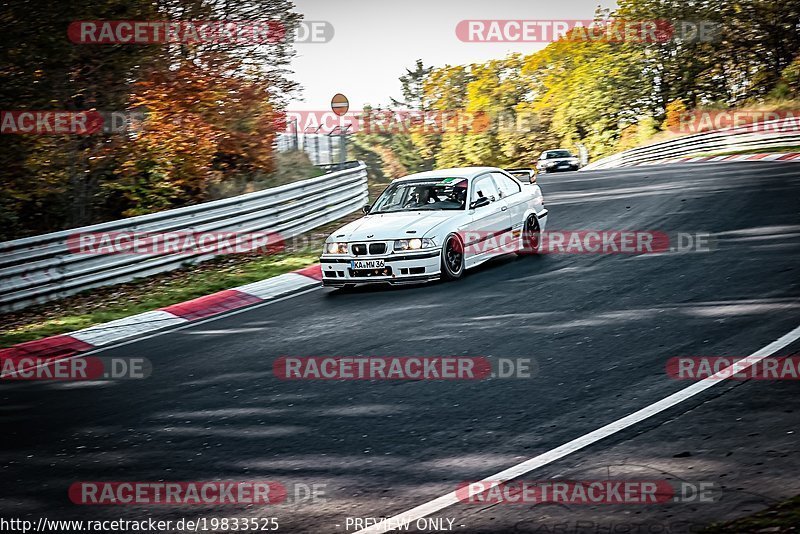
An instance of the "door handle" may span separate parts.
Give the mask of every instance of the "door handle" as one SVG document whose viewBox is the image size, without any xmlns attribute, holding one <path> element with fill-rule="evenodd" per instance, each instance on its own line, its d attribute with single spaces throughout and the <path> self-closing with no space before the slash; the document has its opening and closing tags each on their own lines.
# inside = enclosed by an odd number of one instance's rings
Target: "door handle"
<svg viewBox="0 0 800 534">
<path fill-rule="evenodd" d="M 507 206 L 503 206 L 502 208 L 501 206 L 501 211 L 505 211 L 509 208 Z"/>
</svg>

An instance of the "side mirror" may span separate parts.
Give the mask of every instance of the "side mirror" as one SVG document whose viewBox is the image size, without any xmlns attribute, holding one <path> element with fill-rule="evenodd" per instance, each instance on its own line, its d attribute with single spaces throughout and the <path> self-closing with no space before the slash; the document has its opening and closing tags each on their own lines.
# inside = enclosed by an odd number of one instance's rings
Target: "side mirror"
<svg viewBox="0 0 800 534">
<path fill-rule="evenodd" d="M 362 207 L 363 214 L 367 214 L 369 213 L 371 209 L 371 205 L 369 204 L 366 205 Z"/>
<path fill-rule="evenodd" d="M 470 204 L 470 209 L 473 209 L 489 205 L 490 204 L 490 200 L 488 198 L 484 197 L 480 197 L 475 201 Z"/>
<path fill-rule="evenodd" d="M 532 184 L 536 184 L 537 182 L 537 172 L 535 171 L 530 174 L 529 183 Z"/>
</svg>

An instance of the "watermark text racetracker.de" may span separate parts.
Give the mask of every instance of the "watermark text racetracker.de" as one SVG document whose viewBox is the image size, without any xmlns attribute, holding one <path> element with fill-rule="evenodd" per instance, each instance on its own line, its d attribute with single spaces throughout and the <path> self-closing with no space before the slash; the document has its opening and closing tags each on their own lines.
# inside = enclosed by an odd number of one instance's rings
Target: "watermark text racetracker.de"
<svg viewBox="0 0 800 534">
<path fill-rule="evenodd" d="M 469 111 L 457 109 L 451 110 L 441 110 L 374 109 L 370 110 L 352 110 L 341 114 L 331 110 L 287 110 L 280 113 L 274 122 L 277 131 L 305 133 L 310 132 L 328 134 L 344 129 L 349 133 L 404 134 L 414 133 L 427 135 L 462 134 L 477 134 L 490 131 L 523 131 L 539 123 L 538 116 L 532 113 L 522 113 L 510 114 L 477 110 Z"/>
<path fill-rule="evenodd" d="M 69 501 L 77 505 L 114 506 L 127 506 L 154 505 L 163 506 L 212 505 L 256 505 L 301 504 L 305 503 L 316 504 L 327 502 L 327 485 L 323 483 L 280 482 L 273 480 L 234 480 L 232 481 L 81 481 L 73 483 L 68 490 Z"/>
<path fill-rule="evenodd" d="M 273 374 L 280 379 L 290 380 L 471 380 L 532 378 L 538 375 L 538 365 L 534 358 L 498 358 L 459 356 L 427 357 L 423 356 L 395 357 L 362 356 L 346 357 L 339 356 L 301 357 L 283 356 L 275 360 L 273 367 Z"/>
<path fill-rule="evenodd" d="M 666 366 L 667 375 L 672 379 L 681 380 L 748 380 L 752 379 L 761 380 L 800 380 L 800 356 L 778 357 L 780 356 L 755 357 L 690 356 L 692 357 L 675 357 L 668 360 Z"/>
<path fill-rule="evenodd" d="M 135 380 L 148 378 L 152 373 L 152 364 L 146 357 L 106 357 L 88 356 L 77 358 L 65 358 L 22 356 L 0 356 L 0 380 L 7 381 L 86 381 L 109 380 Z"/>
<path fill-rule="evenodd" d="M 670 252 L 708 252 L 716 248 L 716 241 L 709 232 L 680 232 L 670 233 L 658 231 L 618 230 L 555 230 L 542 232 L 522 239 L 520 231 L 465 231 L 458 234 L 467 253 L 474 254 L 507 254 L 516 252 L 523 253 L 554 254 L 654 254 Z"/>
<path fill-rule="evenodd" d="M 675 133 L 686 134 L 691 134 L 709 131 L 729 129 L 736 129 L 737 133 L 759 133 L 772 134 L 795 133 L 800 131 L 800 109 L 779 110 L 735 109 L 733 110 L 695 110 L 685 112 L 679 115 L 678 120 L 669 125 L 669 130 Z"/>
<path fill-rule="evenodd" d="M 164 20 L 158 21 L 136 20 L 81 20 L 72 22 L 68 27 L 67 33 L 71 43 L 87 45 L 105 44 L 112 45 L 193 44 L 223 44 L 247 46 L 286 43 L 326 43 L 333 39 L 335 32 L 332 24 L 327 21 L 317 21 L 303 20 L 288 28 L 281 20 L 192 20 L 174 21 Z"/>
<path fill-rule="evenodd" d="M 87 254 L 104 255 L 121 254 L 125 255 L 134 254 L 218 254 L 257 253 L 270 254 L 282 252 L 286 246 L 280 234 L 268 231 L 243 232 L 231 231 L 182 231 L 160 232 L 108 231 L 106 232 L 81 232 L 70 235 L 67 240 L 67 249 L 74 254 Z"/>
<path fill-rule="evenodd" d="M 69 489 L 69 498 L 74 504 L 87 505 L 178 505 L 277 504 L 287 499 L 287 489 L 283 484 L 273 481 L 241 481 L 219 482 L 202 481 L 192 482 L 102 482 L 83 481 L 72 484 Z"/>
<path fill-rule="evenodd" d="M 476 505 L 498 504 L 523 505 L 550 503 L 556 503 L 568 505 L 639 505 L 673 503 L 710 503 L 719 500 L 719 487 L 710 481 L 692 482 L 662 479 L 646 480 L 555 480 L 516 480 L 507 482 L 486 480 L 461 483 L 455 493 L 461 503 Z"/>
<path fill-rule="evenodd" d="M 672 21 L 664 19 L 642 20 L 608 19 L 600 20 L 552 19 L 524 20 L 520 19 L 508 20 L 482 20 L 462 20 L 455 27 L 456 36 L 460 41 L 473 43 L 510 42 L 531 42 L 542 43 L 563 40 L 574 42 L 645 43 L 662 43 L 674 40 L 686 42 L 706 42 L 716 40 L 719 35 L 719 24 L 709 20 L 689 21 Z"/>
<path fill-rule="evenodd" d="M 120 134 L 124 133 L 134 135 L 143 131 L 146 117 L 144 111 L 101 111 L 95 110 L 75 111 L 53 110 L 6 110 L 0 112 L 0 134 L 35 135 L 71 135 Z"/>
</svg>

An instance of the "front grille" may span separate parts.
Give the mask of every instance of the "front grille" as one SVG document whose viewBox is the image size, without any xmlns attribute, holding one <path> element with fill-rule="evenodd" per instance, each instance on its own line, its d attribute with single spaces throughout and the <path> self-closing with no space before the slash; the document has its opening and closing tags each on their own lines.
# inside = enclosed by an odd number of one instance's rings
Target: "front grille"
<svg viewBox="0 0 800 534">
<path fill-rule="evenodd" d="M 360 256 L 367 255 L 368 251 L 370 255 L 381 255 L 386 253 L 387 247 L 386 243 L 381 243 L 356 243 L 351 245 L 351 250 L 353 255 Z"/>
<path fill-rule="evenodd" d="M 379 255 L 385 253 L 387 248 L 385 243 L 371 243 L 369 246 L 369 253 L 372 255 Z"/>
</svg>

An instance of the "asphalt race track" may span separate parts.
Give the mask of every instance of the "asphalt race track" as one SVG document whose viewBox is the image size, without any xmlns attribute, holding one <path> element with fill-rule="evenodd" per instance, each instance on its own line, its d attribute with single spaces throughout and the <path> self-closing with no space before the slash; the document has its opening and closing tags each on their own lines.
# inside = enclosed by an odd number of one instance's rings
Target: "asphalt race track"
<svg viewBox="0 0 800 534">
<path fill-rule="evenodd" d="M 668 358 L 679 356 L 747 356 L 800 326 L 800 164 L 781 162 L 687 164 L 546 175 L 540 181 L 550 213 L 549 230 L 645 230 L 713 234 L 714 250 L 637 255 L 560 254 L 496 259 L 457 282 L 414 287 L 361 289 L 346 293 L 322 289 L 102 351 L 101 356 L 145 356 L 153 363 L 153 375 L 144 381 L 73 383 L 8 383 L 1 385 L 0 516 L 59 519 L 278 517 L 281 532 L 316 533 L 356 532 L 352 519 L 391 517 L 453 491 L 460 483 L 483 478 L 555 448 L 677 392 L 691 383 L 670 379 L 664 371 Z M 643 532 L 690 532 L 696 526 L 738 517 L 799 493 L 800 382 L 751 380 L 723 382 L 665 411 L 523 476 L 528 480 L 653 478 L 715 484 L 714 502 L 673 502 L 646 505 L 458 504 L 433 514 L 456 532 L 590 532 L 647 526 Z M 272 361 L 281 356 L 333 356 L 478 356 L 533 359 L 538 369 L 534 378 L 469 381 L 282 381 L 272 376 Z M 77 506 L 66 495 L 73 481 L 276 480 L 287 484 L 324 484 L 324 498 L 267 507 Z M 780 349 L 779 355 L 800 354 L 799 341 Z"/>
</svg>

